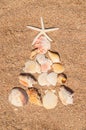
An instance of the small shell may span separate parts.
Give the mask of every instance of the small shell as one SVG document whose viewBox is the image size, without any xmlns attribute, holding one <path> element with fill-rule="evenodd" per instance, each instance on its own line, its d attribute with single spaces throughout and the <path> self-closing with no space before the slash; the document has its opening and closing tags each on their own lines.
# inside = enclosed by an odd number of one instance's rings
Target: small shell
<svg viewBox="0 0 86 130">
<path fill-rule="evenodd" d="M 51 85 L 55 86 L 57 82 L 57 74 L 53 72 L 49 73 L 47 76 L 47 80 Z"/>
<path fill-rule="evenodd" d="M 37 83 L 37 81 L 34 76 L 29 73 L 20 73 L 19 78 L 19 82 L 24 86 L 28 87 L 32 87 L 34 86 L 32 85 Z"/>
<path fill-rule="evenodd" d="M 38 53 L 38 49 L 35 49 L 31 51 L 30 59 L 33 59 L 36 54 Z"/>
<path fill-rule="evenodd" d="M 67 76 L 65 74 L 61 73 L 62 74 L 58 74 L 57 83 L 63 84 L 64 83 L 67 81 Z"/>
<path fill-rule="evenodd" d="M 58 53 L 56 52 L 50 51 L 49 49 L 48 54 L 53 63 L 57 63 L 55 62 L 60 63 L 61 62 L 60 59 L 60 57 Z"/>
<path fill-rule="evenodd" d="M 64 66 L 60 63 L 54 63 L 52 66 L 54 72 L 59 74 L 60 73 L 64 72 Z"/>
<path fill-rule="evenodd" d="M 58 100 L 57 96 L 55 95 L 53 91 L 48 90 L 45 94 L 43 98 L 43 106 L 47 109 L 52 109 L 56 107 Z"/>
<path fill-rule="evenodd" d="M 64 105 L 73 104 L 73 91 L 69 88 L 63 85 L 62 85 L 59 92 L 59 97 L 61 101 Z"/>
<path fill-rule="evenodd" d="M 9 102 L 13 105 L 17 107 L 20 107 L 25 105 L 26 103 L 27 105 L 28 100 L 28 96 L 25 90 L 21 88 L 17 87 L 14 87 L 11 91 L 8 98 Z"/>
<path fill-rule="evenodd" d="M 46 59 L 44 54 L 37 54 L 36 59 L 39 64 L 44 64 L 45 63 L 45 59 Z"/>
<path fill-rule="evenodd" d="M 48 72 L 49 69 L 50 71 L 52 63 L 49 59 L 46 58 L 46 59 L 45 63 L 41 65 L 41 71 L 44 72 Z"/>
<path fill-rule="evenodd" d="M 40 73 L 41 69 L 40 71 L 40 65 L 35 61 L 33 61 L 29 60 L 29 61 L 25 63 L 25 67 L 23 69 L 24 72 L 27 73 L 36 73 L 36 72 Z"/>
<path fill-rule="evenodd" d="M 39 75 L 38 80 L 39 85 L 43 86 L 47 86 L 45 85 L 49 86 L 50 85 L 47 80 L 47 73 L 43 73 Z"/>
<path fill-rule="evenodd" d="M 29 88 L 27 91 L 27 95 L 28 93 L 30 103 L 37 105 L 42 106 L 42 100 L 41 95 L 38 91 L 38 89 L 34 88 Z"/>
</svg>

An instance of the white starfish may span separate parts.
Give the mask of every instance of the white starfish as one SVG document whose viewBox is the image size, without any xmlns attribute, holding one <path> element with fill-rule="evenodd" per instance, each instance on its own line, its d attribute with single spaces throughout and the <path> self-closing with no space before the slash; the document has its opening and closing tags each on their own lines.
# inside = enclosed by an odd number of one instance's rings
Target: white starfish
<svg viewBox="0 0 86 130">
<path fill-rule="evenodd" d="M 43 35 L 50 41 L 52 41 L 46 33 L 52 31 L 58 30 L 60 28 L 53 28 L 45 29 L 44 27 L 43 18 L 41 16 L 41 26 L 42 28 L 41 29 L 36 27 L 31 26 L 27 26 L 27 28 L 40 32 L 38 34 L 33 41 L 32 45 L 35 43 L 39 36 Z"/>
</svg>

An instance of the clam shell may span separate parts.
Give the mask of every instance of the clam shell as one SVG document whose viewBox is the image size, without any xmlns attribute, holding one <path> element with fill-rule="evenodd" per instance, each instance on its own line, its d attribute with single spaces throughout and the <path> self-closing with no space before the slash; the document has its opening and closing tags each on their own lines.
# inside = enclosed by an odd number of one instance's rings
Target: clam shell
<svg viewBox="0 0 86 130">
<path fill-rule="evenodd" d="M 48 54 L 53 63 L 57 63 L 56 62 L 60 63 L 61 61 L 60 62 L 60 57 L 58 53 L 56 52 L 50 51 L 49 49 Z"/>
<path fill-rule="evenodd" d="M 40 65 L 35 61 L 29 60 L 29 61 L 25 63 L 25 67 L 23 69 L 24 72 L 27 73 L 37 73 L 35 72 L 40 73 L 41 72 Z"/>
<path fill-rule="evenodd" d="M 46 60 L 44 59 L 46 59 L 44 54 L 37 54 L 36 59 L 39 64 L 44 64 Z"/>
<path fill-rule="evenodd" d="M 66 105 L 71 104 L 73 104 L 73 91 L 67 87 L 63 85 L 62 85 L 59 92 L 59 97 L 62 103 L 62 104 Z"/>
<path fill-rule="evenodd" d="M 38 90 L 39 89 L 33 88 L 29 88 L 27 91 L 27 95 L 28 93 L 30 103 L 37 105 L 42 106 L 42 100 L 41 95 Z"/>
<path fill-rule="evenodd" d="M 52 72 L 47 75 L 47 80 L 51 85 L 55 86 L 57 82 L 57 74 L 54 72 Z"/>
<path fill-rule="evenodd" d="M 49 86 L 50 85 L 47 80 L 47 73 L 43 73 L 38 76 L 38 81 L 39 85 L 43 86 L 47 86 L 45 85 Z"/>
<path fill-rule="evenodd" d="M 25 90 L 19 87 L 15 87 L 10 91 L 8 99 L 11 104 L 17 107 L 21 107 L 27 104 L 28 100 L 28 96 Z"/>
<path fill-rule="evenodd" d="M 49 59 L 46 59 L 44 64 L 41 65 L 41 71 L 44 72 L 48 72 L 49 69 L 50 71 L 52 63 Z"/>
<path fill-rule="evenodd" d="M 45 94 L 43 98 L 43 106 L 47 109 L 52 109 L 56 107 L 58 100 L 57 96 L 55 95 L 53 91 L 48 90 Z"/>
<path fill-rule="evenodd" d="M 33 87 L 33 84 L 36 84 L 37 82 L 36 78 L 32 75 L 29 73 L 20 73 L 19 78 L 19 82 L 24 86 L 29 87 Z"/>
<path fill-rule="evenodd" d="M 61 73 L 62 74 L 58 74 L 57 82 L 61 84 L 65 83 L 67 80 L 67 76 L 65 74 Z"/>
<path fill-rule="evenodd" d="M 60 63 L 54 63 L 52 66 L 54 72 L 59 74 L 60 73 L 64 72 L 64 66 Z"/>
<path fill-rule="evenodd" d="M 38 49 L 36 48 L 37 49 L 33 49 L 31 52 L 30 59 L 33 59 L 36 55 L 38 53 Z"/>
</svg>

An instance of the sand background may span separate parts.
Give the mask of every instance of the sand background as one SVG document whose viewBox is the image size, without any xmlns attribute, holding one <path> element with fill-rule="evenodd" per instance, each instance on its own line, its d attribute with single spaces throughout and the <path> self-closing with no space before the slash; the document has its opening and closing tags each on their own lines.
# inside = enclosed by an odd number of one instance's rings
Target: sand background
<svg viewBox="0 0 86 130">
<path fill-rule="evenodd" d="M 85 37 L 86 29 L 86 0 L 42 0 L 44 1 L 38 0 L 0 0 L 0 130 L 86 130 L 86 86 L 85 82 L 86 78 L 85 76 L 86 72 L 86 60 L 85 56 L 86 52 L 86 35 Z M 8 96 L 10 91 L 13 87 L 17 86 L 21 87 L 18 81 L 18 76 L 21 71 L 24 64 L 29 58 L 31 49 L 32 49 L 31 44 L 33 40 L 37 33 L 33 31 L 26 28 L 27 25 L 32 25 L 40 27 L 40 19 L 41 15 L 43 17 L 46 28 L 51 27 L 57 27 L 61 30 L 47 34 L 53 39 L 52 46 L 52 50 L 58 51 L 61 57 L 62 62 L 65 67 L 65 73 L 68 78 L 66 85 L 73 89 L 75 93 L 74 98 L 74 105 L 64 106 L 59 100 L 58 105 L 55 109 L 49 110 L 44 109 L 44 108 L 32 105 L 29 103 L 25 106 L 16 110 L 8 101 Z"/>
</svg>

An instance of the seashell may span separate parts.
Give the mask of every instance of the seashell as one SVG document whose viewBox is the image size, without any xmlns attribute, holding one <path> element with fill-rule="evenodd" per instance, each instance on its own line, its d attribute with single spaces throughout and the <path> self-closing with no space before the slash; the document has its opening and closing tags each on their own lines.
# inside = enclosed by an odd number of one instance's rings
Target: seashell
<svg viewBox="0 0 86 130">
<path fill-rule="evenodd" d="M 37 81 L 34 76 L 29 73 L 20 73 L 19 78 L 19 82 L 24 86 L 28 87 L 32 87 L 34 86 L 32 85 L 37 83 Z"/>
<path fill-rule="evenodd" d="M 43 86 L 47 85 L 48 87 L 50 85 L 47 80 L 47 73 L 43 73 L 38 76 L 38 81 L 39 85 Z"/>
<path fill-rule="evenodd" d="M 27 73 L 36 73 L 36 72 L 40 73 L 41 72 L 40 67 L 40 65 L 35 61 L 33 61 L 29 60 L 29 61 L 25 63 L 25 67 L 23 69 L 24 72 Z"/>
<path fill-rule="evenodd" d="M 36 48 L 37 49 L 33 49 L 31 52 L 30 59 L 33 59 L 36 54 L 38 53 L 38 49 Z"/>
<path fill-rule="evenodd" d="M 53 63 L 57 63 L 55 62 L 60 63 L 61 62 L 60 59 L 60 57 L 58 53 L 56 52 L 50 51 L 49 49 L 48 54 Z"/>
<path fill-rule="evenodd" d="M 64 66 L 60 63 L 54 63 L 52 66 L 54 72 L 59 74 L 60 73 L 64 72 Z"/>
<path fill-rule="evenodd" d="M 51 85 L 55 86 L 57 82 L 57 74 L 54 72 L 52 72 L 47 75 L 47 80 Z"/>
<path fill-rule="evenodd" d="M 51 69 L 52 62 L 48 59 L 47 58 L 45 63 L 41 65 L 41 72 L 46 72 Z"/>
<path fill-rule="evenodd" d="M 61 73 L 62 74 L 58 74 L 57 82 L 61 84 L 65 83 L 67 80 L 67 76 L 65 74 Z"/>
<path fill-rule="evenodd" d="M 47 90 L 43 98 L 43 106 L 47 109 L 52 109 L 56 107 L 58 100 L 57 96 L 55 95 L 53 91 L 48 90 L 48 92 Z"/>
<path fill-rule="evenodd" d="M 59 97 L 61 101 L 64 105 L 73 104 L 73 91 L 69 88 L 63 85 L 62 85 L 59 92 Z"/>
<path fill-rule="evenodd" d="M 41 95 L 38 91 L 38 89 L 34 88 L 29 88 L 27 91 L 27 95 L 28 93 L 30 103 L 37 105 L 42 106 L 42 100 Z"/>
<path fill-rule="evenodd" d="M 43 54 L 44 54 L 51 48 L 51 44 L 47 39 L 45 36 L 40 36 L 37 40 L 34 45 L 34 48 L 38 48 L 38 53 Z"/>
<path fill-rule="evenodd" d="M 28 96 L 25 90 L 19 87 L 14 87 L 11 91 L 8 98 L 9 102 L 13 105 L 17 107 L 21 107 L 27 104 L 28 100 Z"/>
<path fill-rule="evenodd" d="M 39 64 L 44 64 L 45 63 L 45 59 L 46 59 L 44 54 L 37 54 L 36 59 Z"/>
</svg>

